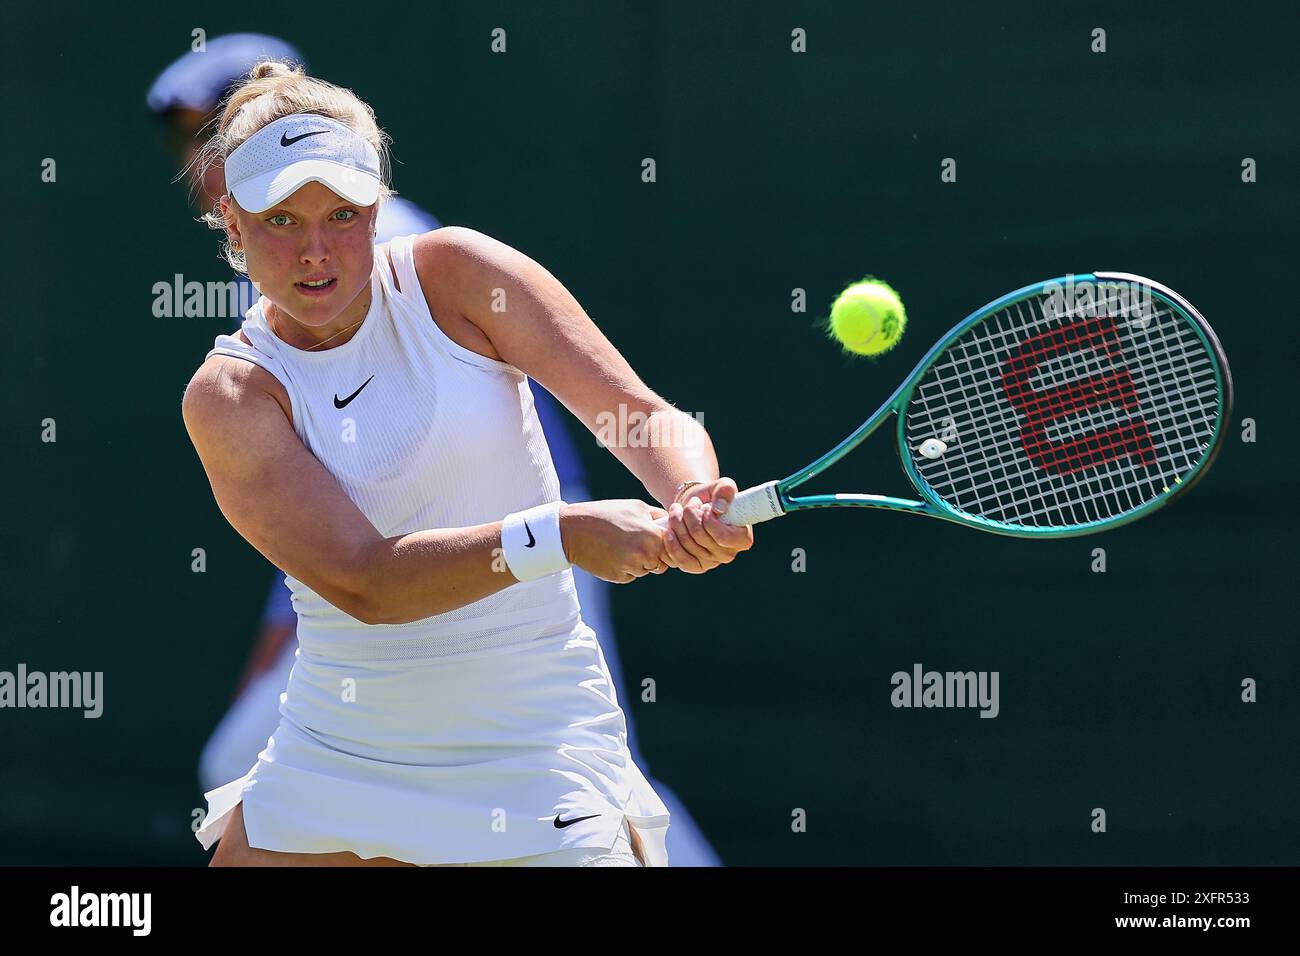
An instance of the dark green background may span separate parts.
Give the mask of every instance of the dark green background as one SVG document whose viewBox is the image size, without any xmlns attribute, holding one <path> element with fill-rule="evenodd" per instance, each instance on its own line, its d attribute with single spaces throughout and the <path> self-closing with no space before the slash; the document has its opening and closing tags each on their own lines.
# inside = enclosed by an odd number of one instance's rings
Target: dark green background
<svg viewBox="0 0 1300 956">
<path fill-rule="evenodd" d="M 743 485 L 782 476 L 829 447 L 867 415 L 943 331 L 983 303 L 1031 281 L 1104 268 L 1149 275 L 1186 295 L 1219 331 L 1237 383 L 1237 411 L 1219 463 L 1192 495 L 1147 520 L 1098 538 L 1026 543 L 899 515 L 818 512 L 759 527 L 753 551 L 707 577 L 668 574 L 616 590 L 613 614 L 626 677 L 656 679 L 658 703 L 629 702 L 650 771 L 677 790 L 730 864 L 1252 864 L 1300 862 L 1294 593 L 1297 339 L 1293 277 L 1297 240 L 1296 13 L 1239 2 L 1210 9 L 1028 4 L 719 5 L 664 1 L 634 5 L 427 3 L 416 14 L 352 3 L 255 15 L 158 3 L 117 5 L 94 14 L 29 10 L 4 39 L 4 520 L 1 668 L 104 670 L 106 713 L 96 722 L 69 711 L 0 711 L 0 863 L 204 862 L 190 829 L 198 749 L 226 706 L 264 600 L 269 569 L 221 518 L 178 415 L 182 389 L 224 321 L 151 317 L 152 283 L 172 277 L 227 279 L 214 236 L 194 221 L 143 104 L 147 84 L 188 45 L 190 29 L 277 33 L 301 47 L 318 75 L 357 90 L 394 138 L 395 188 L 449 223 L 470 225 L 526 251 L 562 280 L 650 385 L 685 411 L 702 412 L 725 472 Z M 878 362 L 846 361 L 810 327 L 841 285 L 870 271 L 902 291 L 911 322 L 903 345 Z M 891 708 L 889 675 L 912 666 L 1000 671 L 1002 714 Z M 886 434 L 830 473 L 817 490 L 907 491 Z M 584 435 L 581 447 L 599 497 L 646 495 L 613 458 Z M 489 31 L 506 27 L 509 53 L 489 53 Z M 810 313 L 790 313 L 792 288 L 808 290 Z M 1239 702 L 1243 677 L 1259 681 L 1259 703 Z M 1107 809 L 1108 833 L 1089 832 L 1091 808 Z M 788 50 L 794 26 L 808 30 L 808 54 Z M 942 158 L 958 159 L 958 183 L 940 183 Z M 1241 418 L 1258 420 L 1258 443 L 1239 441 Z M 1091 29 L 1108 30 L 1108 53 L 1089 52 Z M 39 182 L 42 158 L 57 159 L 58 183 Z M 190 573 L 193 547 L 207 548 L 208 573 Z M 644 156 L 658 160 L 658 183 L 639 181 Z M 57 444 L 39 442 L 44 417 L 58 420 Z M 1107 548 L 1109 572 L 1088 571 L 1096 546 Z M 1255 157 L 1260 181 L 1242 184 L 1240 162 Z M 808 833 L 791 834 L 792 809 L 808 811 Z M 807 573 L 789 570 L 793 548 L 807 549 Z"/>
</svg>

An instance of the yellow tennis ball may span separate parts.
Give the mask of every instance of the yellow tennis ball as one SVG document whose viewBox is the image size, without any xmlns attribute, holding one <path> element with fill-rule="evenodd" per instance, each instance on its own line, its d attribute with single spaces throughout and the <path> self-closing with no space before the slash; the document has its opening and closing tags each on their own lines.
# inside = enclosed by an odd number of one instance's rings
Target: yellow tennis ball
<svg viewBox="0 0 1300 956">
<path fill-rule="evenodd" d="M 906 323 L 906 314 L 898 293 L 886 283 L 877 279 L 868 278 L 849 286 L 840 294 L 832 305 L 829 323 L 829 332 L 843 348 L 854 354 L 872 356 L 879 355 L 890 349 L 901 339 Z"/>
</svg>

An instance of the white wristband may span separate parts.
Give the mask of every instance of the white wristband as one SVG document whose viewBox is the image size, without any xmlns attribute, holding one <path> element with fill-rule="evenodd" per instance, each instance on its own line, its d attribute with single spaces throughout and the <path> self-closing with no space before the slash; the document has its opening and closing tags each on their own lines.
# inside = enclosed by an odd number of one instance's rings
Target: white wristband
<svg viewBox="0 0 1300 956">
<path fill-rule="evenodd" d="M 559 512 L 565 501 L 548 502 L 523 511 L 509 514 L 503 519 L 501 537 L 503 554 L 510 571 L 521 582 L 551 574 L 572 567 L 565 555 L 559 524 Z"/>
</svg>

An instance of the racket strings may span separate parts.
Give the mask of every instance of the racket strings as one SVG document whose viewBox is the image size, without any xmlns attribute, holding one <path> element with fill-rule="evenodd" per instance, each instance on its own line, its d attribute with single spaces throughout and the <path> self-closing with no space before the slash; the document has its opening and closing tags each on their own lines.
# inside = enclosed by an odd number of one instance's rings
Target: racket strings
<svg viewBox="0 0 1300 956">
<path fill-rule="evenodd" d="M 1056 433 L 1064 437 L 1077 437 L 1083 434 L 1093 434 L 1102 429 L 1112 427 L 1130 417 L 1122 408 L 1117 409 L 1109 406 L 1103 406 L 1097 409 L 1089 410 L 1088 414 L 1068 415 L 1052 423 L 1047 430 L 1049 434 Z M 1021 423 L 1010 412 L 1004 412 L 999 419 L 986 422 L 984 433 L 985 441 L 994 440 L 1002 450 L 991 454 L 991 458 L 1004 465 L 1013 462 L 1018 462 L 1024 457 L 1014 440 L 1021 430 Z M 1211 375 L 1208 392 L 1201 396 L 1205 401 L 1217 400 L 1217 388 Z M 944 390 L 945 398 L 948 397 L 945 386 L 957 378 L 937 378 L 934 383 Z M 1206 357 L 1196 362 L 1195 367 L 1211 367 L 1210 360 Z M 945 421 L 945 430 L 956 435 L 957 429 Z M 1174 366 L 1172 362 L 1165 366 L 1166 370 L 1172 370 Z M 1169 407 L 1166 403 L 1159 406 L 1167 412 Z M 987 410 L 988 405 L 984 405 L 982 410 Z M 1195 366 L 1189 364 L 1189 370 Z"/>
<path fill-rule="evenodd" d="M 1128 416 L 1121 410 L 1115 410 L 1104 406 L 1081 413 L 1063 415 L 1049 424 L 1048 429 L 1065 437 L 1070 437 L 1094 431 L 1098 423 L 1103 421 L 1106 415 L 1118 421 Z M 1196 360 L 1170 359 L 1162 365 L 1158 362 L 1152 362 L 1153 371 L 1162 371 L 1167 374 L 1176 370 L 1181 374 L 1189 374 L 1200 367 L 1210 371 L 1209 387 L 1218 391 L 1213 379 L 1212 363 L 1207 355 Z M 1000 439 L 1020 431 L 1020 423 L 1013 418 L 1003 418 L 1002 423 L 1005 427 L 1000 431 L 990 427 L 989 435 Z M 959 388 L 962 380 L 959 376 L 937 376 L 931 384 L 942 389 L 946 385 L 957 383 Z"/>
<path fill-rule="evenodd" d="M 1121 509 L 1113 508 L 1102 510 L 1088 505 L 1094 504 L 1099 494 L 1107 492 L 1122 505 L 1122 509 L 1130 509 L 1140 504 L 1143 496 L 1134 497 L 1134 492 L 1140 488 L 1140 483 L 1118 480 L 1113 473 L 1097 472 L 1097 482 L 1088 482 L 1079 494 L 1070 494 L 1061 489 L 1043 485 L 1041 470 L 1033 471 L 1021 467 L 1016 474 L 1007 476 L 1016 481 L 1034 480 L 1034 486 L 1028 498 L 1037 504 L 1039 512 L 1054 506 L 1059 513 L 1051 523 L 1080 523 L 1111 516 Z M 1008 520 L 1007 506 L 1014 503 L 1001 498 L 994 502 L 979 500 L 974 505 L 989 510 L 989 505 L 995 503 L 1000 506 L 998 520 Z M 997 326 L 1003 345 L 1007 342 L 1007 327 L 1000 322 Z M 1047 376 L 1048 383 L 1059 387 L 1062 381 L 1058 372 L 1055 377 Z M 1019 457 L 1019 449 L 1012 445 L 1009 452 L 1011 458 Z M 1022 325 L 1026 322 L 1022 305 L 1017 315 Z M 1015 516 L 1032 517 L 1022 508 L 1015 511 Z M 1047 319 L 1045 315 L 1039 315 L 1039 320 Z M 1019 443 L 1024 446 L 1023 437 Z M 998 491 L 1005 490 L 999 485 Z M 1097 422 L 1099 427 L 1105 423 Z"/>
<path fill-rule="evenodd" d="M 1193 469 L 1213 439 L 1221 398 L 1214 360 L 1188 319 L 1168 308 L 1130 318 L 1123 307 L 1113 317 L 1049 312 L 1045 294 L 1012 304 L 968 330 L 933 363 L 914 390 L 905 418 L 905 436 L 917 471 L 934 492 L 962 512 L 997 521 L 1034 527 L 1072 526 L 1116 517 L 1156 498 Z M 918 456 L 916 449 L 929 437 L 944 440 L 948 449 L 934 460 Z"/>
<path fill-rule="evenodd" d="M 1071 521 L 1094 520 L 1094 516 L 1100 516 L 1100 512 L 1085 508 L 1081 511 L 1077 505 L 1086 504 L 1089 497 L 1095 496 L 1099 488 L 1095 485 L 1089 486 L 1083 496 L 1062 495 L 1059 489 L 1043 488 L 1039 482 L 1038 503 L 1055 504 L 1068 511 Z M 1138 504 L 1133 495 L 1134 483 L 1115 482 L 1113 475 L 1104 474 L 1100 475 L 1102 488 L 1108 488 L 1114 495 L 1123 497 L 1126 504 Z M 1003 345 L 1007 342 L 1007 327 L 1005 321 L 997 324 L 996 329 Z M 1040 477 L 1022 468 L 1015 478 L 1022 481 L 1027 477 Z M 1010 455 L 1004 454 L 1002 464 L 1006 466 L 1006 458 L 1019 458 L 1019 451 L 1012 446 Z M 1049 375 L 1049 381 L 1061 382 L 1059 371 L 1054 378 Z M 969 341 L 963 355 L 970 357 Z M 1024 325 L 1023 306 L 1018 317 Z M 986 506 L 989 502 L 980 502 L 976 506 Z M 1045 490 L 1055 494 L 1042 494 Z M 1006 421 L 1005 411 L 1002 417 Z"/>
</svg>

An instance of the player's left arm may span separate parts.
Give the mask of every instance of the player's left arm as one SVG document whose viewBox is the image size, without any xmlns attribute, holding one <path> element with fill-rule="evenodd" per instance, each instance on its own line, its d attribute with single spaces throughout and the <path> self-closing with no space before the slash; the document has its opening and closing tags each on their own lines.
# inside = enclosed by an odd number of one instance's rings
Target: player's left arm
<svg viewBox="0 0 1300 956">
<path fill-rule="evenodd" d="M 454 307 L 484 333 L 502 359 L 541 383 L 593 433 L 670 513 L 668 551 L 683 570 L 703 570 L 732 560 L 737 552 L 752 546 L 753 534 L 747 527 L 725 525 L 706 507 L 684 509 L 672 503 L 677 486 L 686 479 L 701 479 L 707 483 L 689 490 L 705 506 L 715 499 L 730 501 L 736 493 L 735 481 L 721 477 L 712 441 L 699 421 L 680 411 L 646 385 L 571 294 L 547 269 L 517 250 L 480 232 L 462 227 L 445 227 L 419 236 L 414 245 L 416 267 L 427 296 Z M 660 438 L 635 442 L 609 441 L 609 420 L 644 422 L 642 434 Z"/>
</svg>

